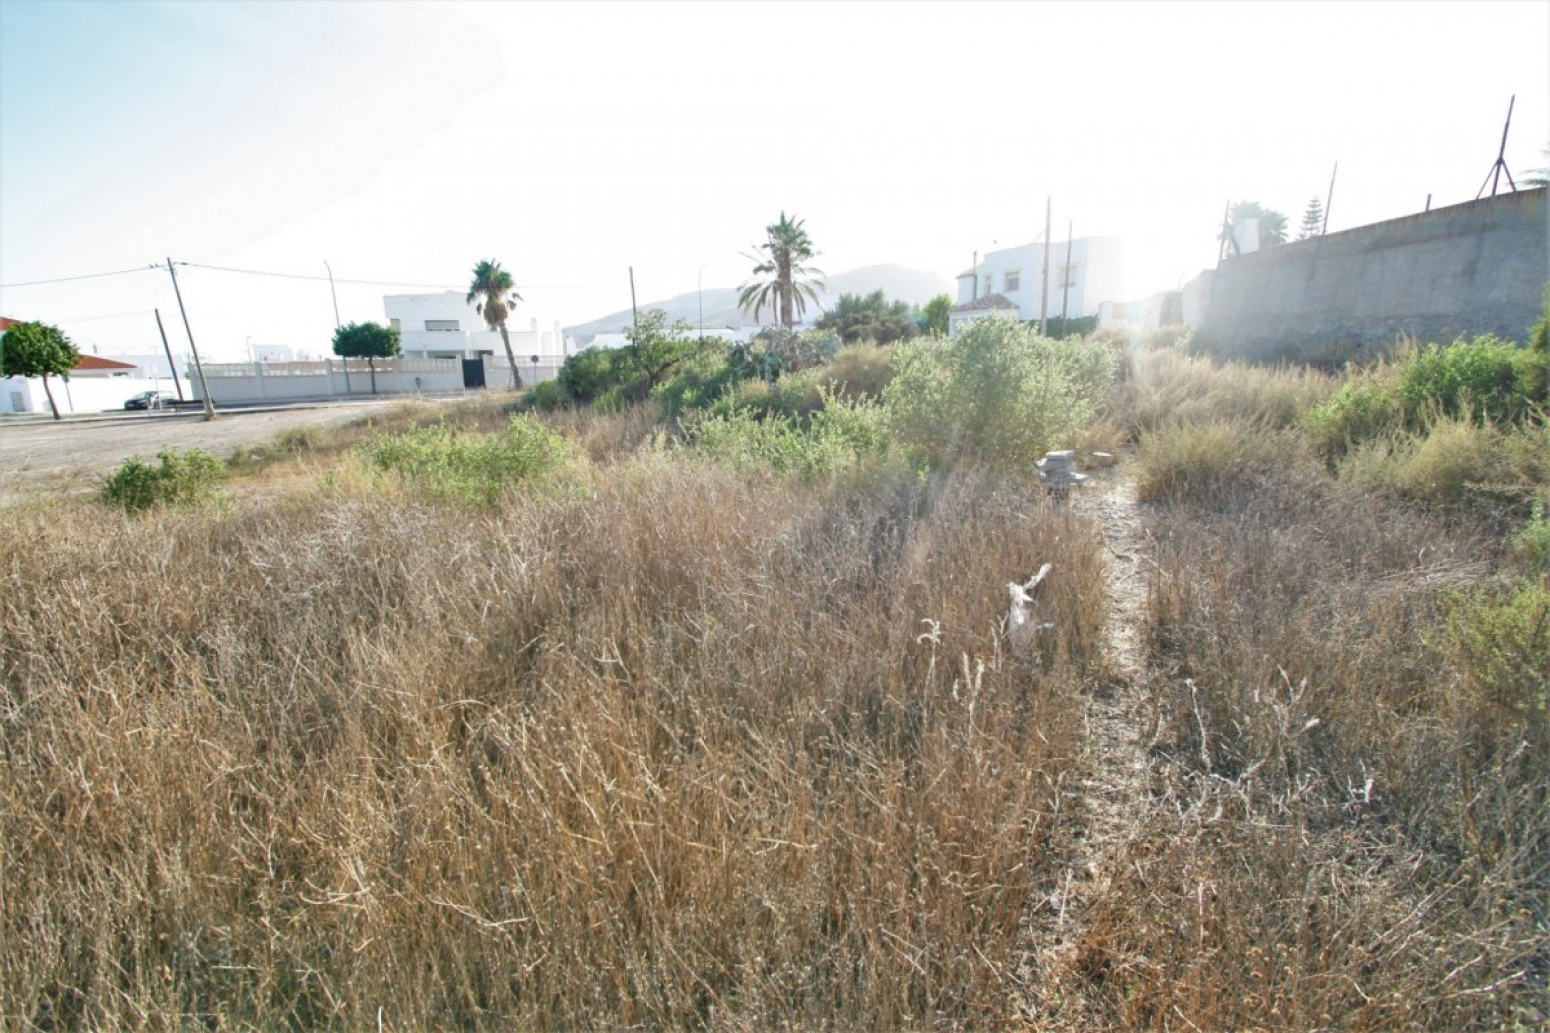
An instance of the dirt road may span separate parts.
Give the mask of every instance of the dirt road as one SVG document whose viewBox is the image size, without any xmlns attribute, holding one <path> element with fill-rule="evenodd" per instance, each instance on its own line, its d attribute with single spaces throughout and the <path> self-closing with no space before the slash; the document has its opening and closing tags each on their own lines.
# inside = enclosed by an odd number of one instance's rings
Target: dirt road
<svg viewBox="0 0 1550 1033">
<path fill-rule="evenodd" d="M 134 455 L 150 457 L 163 448 L 201 447 L 224 459 L 239 445 L 258 445 L 286 428 L 309 426 L 334 426 L 362 417 L 395 401 L 381 400 L 259 411 L 225 410 L 214 422 L 205 422 L 200 414 L 132 414 L 101 420 L 0 424 L 0 504 L 6 504 L 42 490 L 79 491 L 94 489 L 100 478 Z"/>
</svg>

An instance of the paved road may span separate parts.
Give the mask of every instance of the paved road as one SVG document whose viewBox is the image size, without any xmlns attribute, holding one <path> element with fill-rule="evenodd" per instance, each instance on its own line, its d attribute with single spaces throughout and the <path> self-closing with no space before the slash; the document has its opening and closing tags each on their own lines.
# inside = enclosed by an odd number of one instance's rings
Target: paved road
<svg viewBox="0 0 1550 1033">
<path fill-rule="evenodd" d="M 100 479 L 132 455 L 150 457 L 163 448 L 203 447 L 223 459 L 239 445 L 255 445 L 290 427 L 339 425 L 403 399 L 379 400 L 253 411 L 224 410 L 214 422 L 205 422 L 200 413 L 140 413 L 87 421 L 0 423 L 0 504 L 12 502 L 41 489 L 71 491 L 94 489 Z"/>
</svg>

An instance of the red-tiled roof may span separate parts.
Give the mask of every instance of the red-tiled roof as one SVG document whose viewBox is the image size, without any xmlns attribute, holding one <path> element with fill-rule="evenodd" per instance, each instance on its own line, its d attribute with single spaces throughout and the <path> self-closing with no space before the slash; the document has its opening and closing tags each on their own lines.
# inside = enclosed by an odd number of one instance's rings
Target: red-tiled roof
<svg viewBox="0 0 1550 1033">
<path fill-rule="evenodd" d="M 0 317 L 0 333 L 2 333 L 9 329 L 10 327 L 20 321 L 4 317 Z"/>
<path fill-rule="evenodd" d="M 135 364 L 108 359 L 93 355 L 83 355 L 79 357 L 73 369 L 84 371 L 109 371 L 138 369 Z"/>
</svg>

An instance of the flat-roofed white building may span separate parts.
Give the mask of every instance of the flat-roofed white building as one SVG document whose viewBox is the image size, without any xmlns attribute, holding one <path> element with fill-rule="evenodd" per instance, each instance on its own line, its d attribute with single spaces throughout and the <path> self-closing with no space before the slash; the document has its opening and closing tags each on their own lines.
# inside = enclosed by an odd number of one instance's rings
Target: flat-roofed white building
<svg viewBox="0 0 1550 1033">
<path fill-rule="evenodd" d="M 389 324 L 399 330 L 402 354 L 411 359 L 468 359 L 490 356 L 505 357 L 500 331 L 490 330 L 482 315 L 460 292 L 448 291 L 430 294 L 384 295 L 384 308 Z M 537 319 L 529 319 L 527 329 L 520 328 L 517 320 L 508 315 L 507 330 L 512 350 L 519 363 L 562 362 L 567 353 L 557 320 L 549 329 L 540 330 Z"/>
</svg>

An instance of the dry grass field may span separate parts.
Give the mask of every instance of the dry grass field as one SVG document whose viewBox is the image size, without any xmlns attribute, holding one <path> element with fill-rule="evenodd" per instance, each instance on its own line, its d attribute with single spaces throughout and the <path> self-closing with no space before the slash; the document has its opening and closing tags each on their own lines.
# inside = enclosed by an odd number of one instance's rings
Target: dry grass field
<svg viewBox="0 0 1550 1033">
<path fill-rule="evenodd" d="M 1085 486 L 1103 505 L 1046 500 L 1027 474 L 964 463 L 931 472 L 889 456 L 798 476 L 718 461 L 677 438 L 652 408 L 556 413 L 511 432 L 499 407 L 397 412 L 374 427 L 289 434 L 257 465 L 239 454 L 222 501 L 130 514 L 90 497 L 34 497 L 5 509 L 0 540 L 0 1027 L 23 1029 L 714 1029 L 1533 1030 L 1550 1023 L 1550 584 L 1520 532 L 1549 454 L 1543 422 L 1500 433 L 1495 479 L 1462 502 L 1423 497 L 1395 473 L 1403 443 L 1335 470 L 1315 452 L 1299 422 L 1341 385 L 1323 374 L 1243 369 L 1163 350 L 1132 355 L 1089 439 L 1121 444 L 1120 463 Z M 458 462 L 549 464 L 488 496 L 422 472 L 451 446 L 504 434 L 502 451 L 468 453 Z M 1053 628 L 1025 650 L 1006 641 L 1006 586 L 1047 562 L 1057 565 L 1036 603 Z M 444 438 L 414 437 L 413 426 L 439 419 Z"/>
</svg>

